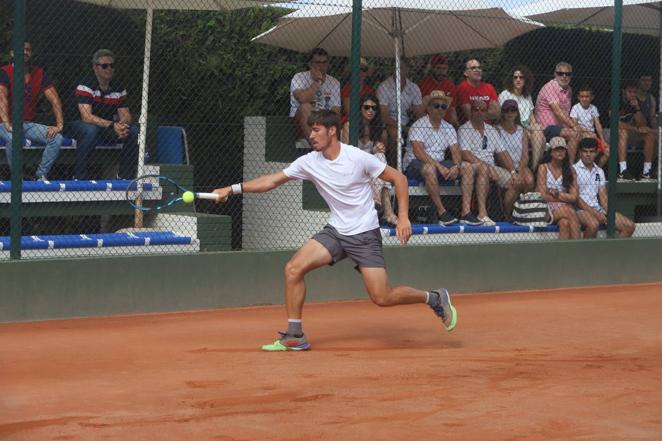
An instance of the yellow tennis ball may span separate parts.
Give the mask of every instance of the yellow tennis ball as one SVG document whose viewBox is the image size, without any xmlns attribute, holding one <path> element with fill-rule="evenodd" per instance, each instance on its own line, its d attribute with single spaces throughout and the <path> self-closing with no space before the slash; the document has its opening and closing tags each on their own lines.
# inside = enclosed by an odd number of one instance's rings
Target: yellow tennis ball
<svg viewBox="0 0 662 441">
<path fill-rule="evenodd" d="M 193 202 L 195 198 L 194 193 L 190 191 L 187 191 L 183 193 L 182 198 L 183 202 L 187 203 L 191 203 Z"/>
</svg>

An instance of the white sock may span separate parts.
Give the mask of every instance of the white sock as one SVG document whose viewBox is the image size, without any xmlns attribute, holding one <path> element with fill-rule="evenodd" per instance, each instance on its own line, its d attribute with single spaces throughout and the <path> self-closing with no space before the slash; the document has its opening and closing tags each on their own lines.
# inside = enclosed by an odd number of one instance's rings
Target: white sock
<svg viewBox="0 0 662 441">
<path fill-rule="evenodd" d="M 621 161 L 620 160 L 619 165 L 620 172 L 623 172 L 627 167 L 627 162 L 625 161 Z"/>
<path fill-rule="evenodd" d="M 645 174 L 651 171 L 652 166 L 652 162 L 644 162 L 643 171 L 644 175 Z"/>
</svg>

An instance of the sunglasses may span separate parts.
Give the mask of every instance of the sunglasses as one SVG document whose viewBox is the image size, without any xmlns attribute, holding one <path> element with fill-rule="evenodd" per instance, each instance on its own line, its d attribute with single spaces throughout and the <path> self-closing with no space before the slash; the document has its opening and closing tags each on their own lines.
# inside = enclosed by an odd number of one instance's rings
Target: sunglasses
<svg viewBox="0 0 662 441">
<path fill-rule="evenodd" d="M 482 145 L 482 150 L 486 150 L 487 149 L 488 141 L 487 136 L 483 136 Z"/>
<path fill-rule="evenodd" d="M 449 106 L 445 103 L 435 103 L 430 105 L 435 109 L 448 109 Z"/>
<path fill-rule="evenodd" d="M 570 72 L 562 72 L 558 71 L 556 72 L 555 72 L 557 76 L 561 76 L 570 77 L 572 76 L 572 73 Z"/>
<path fill-rule="evenodd" d="M 371 105 L 365 104 L 362 106 L 363 110 L 367 111 L 374 110 L 372 111 L 377 111 L 378 107 L 377 105 Z"/>
<path fill-rule="evenodd" d="M 475 112 L 485 112 L 488 110 L 484 108 L 480 108 L 472 107 L 472 109 L 471 110 Z"/>
<path fill-rule="evenodd" d="M 114 64 L 112 63 L 97 63 L 95 64 L 105 70 L 106 69 L 112 69 L 114 68 Z"/>
</svg>

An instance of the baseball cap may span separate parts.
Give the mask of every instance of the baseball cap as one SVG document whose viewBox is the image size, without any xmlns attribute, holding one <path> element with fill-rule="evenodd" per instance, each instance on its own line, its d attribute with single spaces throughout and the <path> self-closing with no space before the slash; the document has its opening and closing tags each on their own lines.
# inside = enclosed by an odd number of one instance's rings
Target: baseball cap
<svg viewBox="0 0 662 441">
<path fill-rule="evenodd" d="M 567 149 L 567 147 L 566 142 L 564 138 L 559 136 L 557 136 L 552 138 L 549 142 L 549 149 L 563 148 Z"/>
<path fill-rule="evenodd" d="M 501 110 L 503 111 L 512 110 L 510 109 L 518 110 L 518 105 L 516 101 L 511 99 L 508 99 L 503 102 L 501 106 Z"/>
<path fill-rule="evenodd" d="M 433 56 L 430 60 L 430 66 L 435 66 L 439 64 L 448 64 L 448 60 L 447 57 L 442 54 L 438 54 Z"/>
<path fill-rule="evenodd" d="M 425 104 L 426 106 L 431 102 L 434 100 L 440 100 L 445 101 L 449 105 L 452 101 L 452 97 L 446 94 L 444 91 L 440 90 L 432 90 L 429 95 L 425 97 Z"/>
</svg>

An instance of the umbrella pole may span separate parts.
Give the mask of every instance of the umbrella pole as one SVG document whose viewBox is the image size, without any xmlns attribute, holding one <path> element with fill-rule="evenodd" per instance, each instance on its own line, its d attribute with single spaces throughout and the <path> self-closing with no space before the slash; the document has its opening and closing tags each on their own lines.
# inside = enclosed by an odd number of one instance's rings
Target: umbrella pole
<svg viewBox="0 0 662 441">
<path fill-rule="evenodd" d="M 402 142 L 401 137 L 402 131 L 401 108 L 401 89 L 400 66 L 399 40 L 397 36 L 394 38 L 395 54 L 395 71 L 396 95 L 397 123 L 396 149 L 397 153 L 397 169 L 402 172 Z"/>
<path fill-rule="evenodd" d="M 140 176 L 144 174 L 144 170 L 146 143 L 146 137 L 148 110 L 148 100 L 149 78 L 151 54 L 151 44 L 153 13 L 153 8 L 150 7 L 146 9 L 146 22 L 144 51 L 144 63 L 142 88 L 141 107 L 139 119 L 138 159 L 137 170 L 137 175 Z M 139 228 L 143 228 L 143 211 L 136 209 L 134 215 L 134 227 Z M 139 194 L 141 189 L 137 189 Z"/>
</svg>

